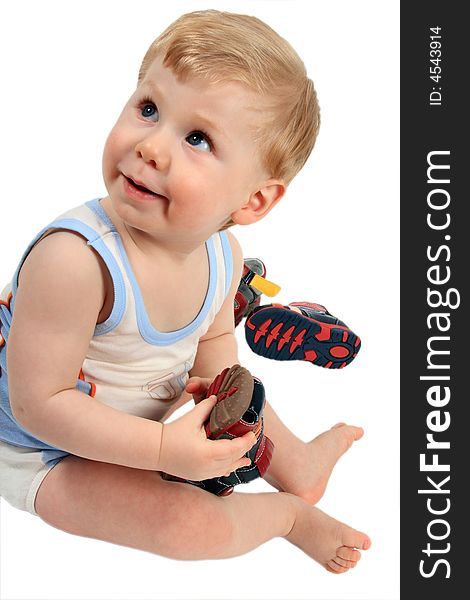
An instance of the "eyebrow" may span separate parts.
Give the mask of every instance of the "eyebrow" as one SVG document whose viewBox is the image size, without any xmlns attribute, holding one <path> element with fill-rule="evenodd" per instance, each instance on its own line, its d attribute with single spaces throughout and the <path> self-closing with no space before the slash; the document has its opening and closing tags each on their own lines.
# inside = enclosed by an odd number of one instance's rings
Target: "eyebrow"
<svg viewBox="0 0 470 600">
<path fill-rule="evenodd" d="M 196 112 L 192 112 L 190 117 L 200 123 L 202 127 L 212 130 L 222 137 L 227 138 L 226 134 L 211 118 L 207 116 L 202 113 Z M 142 88 L 148 88 L 154 94 L 158 95 L 162 95 L 160 88 L 151 81 L 144 81 L 141 85 Z"/>
<path fill-rule="evenodd" d="M 214 130 L 216 134 L 222 137 L 227 138 L 227 134 L 223 130 L 218 127 L 214 121 L 207 117 L 203 114 L 197 112 L 192 114 L 192 117 L 206 129 Z"/>
</svg>

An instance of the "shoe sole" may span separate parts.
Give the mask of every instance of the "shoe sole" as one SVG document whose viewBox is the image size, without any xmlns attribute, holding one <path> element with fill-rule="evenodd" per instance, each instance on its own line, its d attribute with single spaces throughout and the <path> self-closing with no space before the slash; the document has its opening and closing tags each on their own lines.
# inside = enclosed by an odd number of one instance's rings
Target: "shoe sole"
<svg viewBox="0 0 470 600">
<path fill-rule="evenodd" d="M 324 368 L 338 369 L 347 366 L 357 355 L 361 346 L 360 338 L 346 327 L 321 322 L 290 310 L 276 307 L 270 307 L 256 311 L 245 321 L 245 334 L 248 345 L 257 355 L 276 360 L 303 360 Z"/>
<path fill-rule="evenodd" d="M 218 376 L 223 380 L 217 391 L 218 402 L 211 411 L 208 427 L 210 433 L 209 437 L 214 440 L 221 435 L 243 417 L 250 405 L 254 387 L 253 378 L 248 370 L 235 364 L 230 370 Z"/>
</svg>

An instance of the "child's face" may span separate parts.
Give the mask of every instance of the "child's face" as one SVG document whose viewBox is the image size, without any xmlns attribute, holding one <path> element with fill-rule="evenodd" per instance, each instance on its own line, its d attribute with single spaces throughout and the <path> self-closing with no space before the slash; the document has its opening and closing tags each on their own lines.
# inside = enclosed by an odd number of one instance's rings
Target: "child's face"
<svg viewBox="0 0 470 600">
<path fill-rule="evenodd" d="M 256 123 L 256 97 L 239 84 L 233 83 L 213 85 L 194 79 L 182 82 L 156 58 L 145 78 L 124 108 L 106 143 L 103 158 L 104 179 L 115 211 L 130 226 L 149 233 L 199 241 L 206 239 L 226 222 L 234 212 L 244 206 L 269 177 L 261 166 L 253 133 Z M 155 193 L 143 192 L 136 188 L 135 183 Z"/>
</svg>

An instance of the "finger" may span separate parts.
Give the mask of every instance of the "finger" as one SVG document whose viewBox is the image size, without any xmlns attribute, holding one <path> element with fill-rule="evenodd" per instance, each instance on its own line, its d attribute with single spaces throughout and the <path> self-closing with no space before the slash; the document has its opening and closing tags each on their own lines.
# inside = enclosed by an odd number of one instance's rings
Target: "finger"
<svg viewBox="0 0 470 600">
<path fill-rule="evenodd" d="M 229 440 L 232 445 L 232 450 L 234 457 L 238 459 L 248 452 L 255 445 L 257 441 L 256 435 L 252 432 L 249 432 L 244 435 L 240 437 Z"/>
<path fill-rule="evenodd" d="M 251 459 L 247 458 L 248 457 L 243 457 L 237 461 L 230 467 L 230 471 L 232 472 L 238 469 L 251 466 L 252 462 Z"/>
<path fill-rule="evenodd" d="M 208 418 L 213 408 L 217 402 L 217 398 L 214 394 L 208 398 L 201 401 L 193 408 L 191 412 L 196 421 L 198 427 L 202 427 L 204 423 Z"/>
<path fill-rule="evenodd" d="M 186 389 L 189 393 L 193 393 L 194 391 L 198 391 L 204 388 L 207 389 L 208 386 L 205 384 L 204 380 L 200 377 L 194 376 L 196 377 L 192 377 L 187 381 L 186 385 Z"/>
<path fill-rule="evenodd" d="M 242 458 L 238 460 L 228 468 L 228 469 L 224 474 L 224 476 L 228 476 L 235 471 L 239 469 L 249 467 L 252 465 L 252 461 L 248 458 L 246 457 L 242 457 Z"/>
<path fill-rule="evenodd" d="M 244 458 L 244 456 L 253 446 L 257 442 L 257 438 L 253 432 L 249 432 L 243 436 L 231 439 L 226 439 L 210 440 L 213 460 L 225 462 L 232 464 L 239 460 Z"/>
<path fill-rule="evenodd" d="M 188 393 L 192 395 L 196 403 L 198 403 L 204 399 L 205 399 L 208 388 L 208 383 L 203 379 L 199 377 L 193 377 L 188 380 L 185 390 Z"/>
</svg>

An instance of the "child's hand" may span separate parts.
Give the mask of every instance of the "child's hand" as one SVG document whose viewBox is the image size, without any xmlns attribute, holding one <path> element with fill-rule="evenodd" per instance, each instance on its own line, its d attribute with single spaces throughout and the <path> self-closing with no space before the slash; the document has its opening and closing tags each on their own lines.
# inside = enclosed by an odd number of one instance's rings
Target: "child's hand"
<svg viewBox="0 0 470 600">
<path fill-rule="evenodd" d="M 206 437 L 204 425 L 217 401 L 216 396 L 212 396 L 197 404 L 192 410 L 176 420 L 163 426 L 158 470 L 186 479 L 198 481 L 215 477 L 226 475 L 241 467 L 249 466 L 251 462 L 245 455 L 258 440 L 253 432 L 249 432 L 243 436 L 232 439 L 211 440 Z"/>
</svg>

